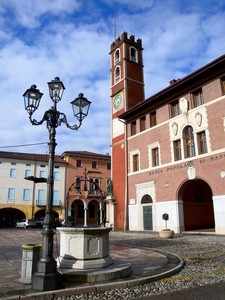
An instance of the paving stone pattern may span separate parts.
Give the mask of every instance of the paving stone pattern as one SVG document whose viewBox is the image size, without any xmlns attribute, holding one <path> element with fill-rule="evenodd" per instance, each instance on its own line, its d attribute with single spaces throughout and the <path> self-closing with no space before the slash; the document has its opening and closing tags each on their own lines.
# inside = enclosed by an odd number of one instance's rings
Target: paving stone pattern
<svg viewBox="0 0 225 300">
<path fill-rule="evenodd" d="M 144 249 L 148 248 L 152 251 L 163 251 L 176 254 L 184 259 L 185 265 L 183 269 L 178 273 L 168 278 L 145 284 L 121 288 L 117 288 L 116 284 L 110 285 L 108 290 L 87 289 L 87 292 L 74 292 L 75 295 L 51 297 L 51 299 L 63 300 L 82 299 L 99 299 L 103 300 L 131 299 L 190 299 L 211 299 L 219 300 L 225 299 L 225 236 L 209 234 L 178 234 L 172 239 L 164 240 L 159 238 L 157 233 L 151 232 L 116 232 L 114 231 L 110 233 L 110 244 L 114 244 L 129 246 L 136 248 Z M 22 286 L 16 281 L 20 278 L 22 253 L 21 244 L 28 243 L 32 243 L 36 244 L 41 242 L 41 231 L 38 229 L 0 229 L 0 299 L 6 299 L 6 297 L 31 293 L 30 286 Z M 56 233 L 55 238 L 57 247 L 54 248 L 56 258 L 59 253 L 58 247 L 59 241 L 59 237 Z M 25 297 L 13 299 L 30 299 Z M 128 254 L 131 258 L 132 253 Z"/>
</svg>

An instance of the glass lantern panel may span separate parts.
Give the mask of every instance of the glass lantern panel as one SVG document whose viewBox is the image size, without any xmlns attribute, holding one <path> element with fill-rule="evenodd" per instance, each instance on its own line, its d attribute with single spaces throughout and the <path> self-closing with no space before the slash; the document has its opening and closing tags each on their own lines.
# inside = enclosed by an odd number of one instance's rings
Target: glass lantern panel
<svg viewBox="0 0 225 300">
<path fill-rule="evenodd" d="M 33 114 L 35 110 L 39 107 L 40 101 L 43 94 L 39 92 L 40 91 L 36 89 L 36 86 L 33 86 L 25 92 L 23 96 L 24 96 L 24 102 L 25 108 L 28 112 L 29 114 Z"/>
<path fill-rule="evenodd" d="M 80 122 L 87 116 L 91 102 L 86 98 L 82 96 L 84 95 L 81 92 L 78 97 L 73 101 L 71 102 L 73 109 L 74 115 L 79 121 Z"/>
<path fill-rule="evenodd" d="M 63 93 L 65 89 L 65 88 L 63 84 L 57 76 L 55 79 L 50 82 L 48 82 L 49 92 L 50 97 L 53 101 L 54 103 L 58 103 L 62 98 Z"/>
</svg>

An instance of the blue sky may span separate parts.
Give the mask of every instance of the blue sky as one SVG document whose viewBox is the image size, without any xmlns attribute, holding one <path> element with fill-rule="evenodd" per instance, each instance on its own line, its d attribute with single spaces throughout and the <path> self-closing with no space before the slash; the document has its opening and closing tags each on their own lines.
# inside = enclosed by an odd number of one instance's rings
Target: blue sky
<svg viewBox="0 0 225 300">
<path fill-rule="evenodd" d="M 109 50 L 115 34 L 114 19 L 114 0 L 56 0 L 52 1 L 38 0 L 0 0 L 0 71 L 1 105 L 0 114 L 1 118 L 0 133 L 1 138 L 0 151 L 9 151 L 47 153 L 47 144 L 35 146 L 18 146 L 39 143 L 44 143 L 48 141 L 48 133 L 45 125 L 39 126 L 32 126 L 24 109 L 23 99 L 22 95 L 32 84 L 36 84 L 40 91 L 44 93 L 39 109 L 35 114 L 35 119 L 41 119 L 45 110 L 49 109 L 52 104 L 48 94 L 47 82 L 59 75 L 66 88 L 62 101 L 58 105 L 58 110 L 65 113 L 71 125 L 75 123 L 70 103 L 81 91 L 92 103 L 89 114 L 78 131 L 71 131 L 63 125 L 57 128 L 57 154 L 72 150 L 76 151 L 81 150 L 103 153 L 110 153 L 110 77 Z M 116 0 L 116 36 L 124 31 L 142 39 L 144 64 L 145 90 L 146 98 L 168 86 L 169 80 L 176 78 L 182 78 L 216 58 L 225 53 L 225 0 L 138 0 Z"/>
</svg>

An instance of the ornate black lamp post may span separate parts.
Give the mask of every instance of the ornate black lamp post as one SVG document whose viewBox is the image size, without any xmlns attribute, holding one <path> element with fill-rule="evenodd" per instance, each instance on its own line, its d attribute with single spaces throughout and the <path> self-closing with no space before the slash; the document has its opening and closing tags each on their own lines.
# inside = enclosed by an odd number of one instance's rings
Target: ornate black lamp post
<svg viewBox="0 0 225 300">
<path fill-rule="evenodd" d="M 80 93 L 76 99 L 71 102 L 74 114 L 78 121 L 78 125 L 69 125 L 65 114 L 58 111 L 57 108 L 57 103 L 61 100 L 65 87 L 57 76 L 55 79 L 48 83 L 50 97 L 53 102 L 53 106 L 44 113 L 42 120 L 38 121 L 32 118 L 33 114 L 39 106 L 41 98 L 43 94 L 37 89 L 36 85 L 33 85 L 23 94 L 25 107 L 29 115 L 30 122 L 34 125 L 41 125 L 45 120 L 49 133 L 49 164 L 48 162 L 49 170 L 47 184 L 47 194 L 46 209 L 43 229 L 42 234 L 42 246 L 40 259 L 37 268 L 37 272 L 33 274 L 32 281 L 32 289 L 40 291 L 54 290 L 60 287 L 60 276 L 57 270 L 56 262 L 53 256 L 53 241 L 54 231 L 53 229 L 54 221 L 52 209 L 54 181 L 54 162 L 56 142 L 55 140 L 56 132 L 56 128 L 63 123 L 69 128 L 73 130 L 78 130 L 82 123 L 83 119 L 87 116 L 91 102 Z"/>
</svg>

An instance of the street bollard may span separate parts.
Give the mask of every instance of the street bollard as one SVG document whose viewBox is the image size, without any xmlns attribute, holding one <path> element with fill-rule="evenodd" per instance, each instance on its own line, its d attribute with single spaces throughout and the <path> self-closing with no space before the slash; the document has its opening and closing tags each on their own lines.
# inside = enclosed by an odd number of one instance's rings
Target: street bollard
<svg viewBox="0 0 225 300">
<path fill-rule="evenodd" d="M 22 256 L 22 263 L 21 274 L 20 283 L 25 284 L 31 284 L 32 276 L 33 273 L 36 272 L 37 268 L 37 263 L 39 260 L 40 256 L 40 252 L 42 245 L 43 244 L 23 244 L 22 247 L 23 251 Z"/>
</svg>

